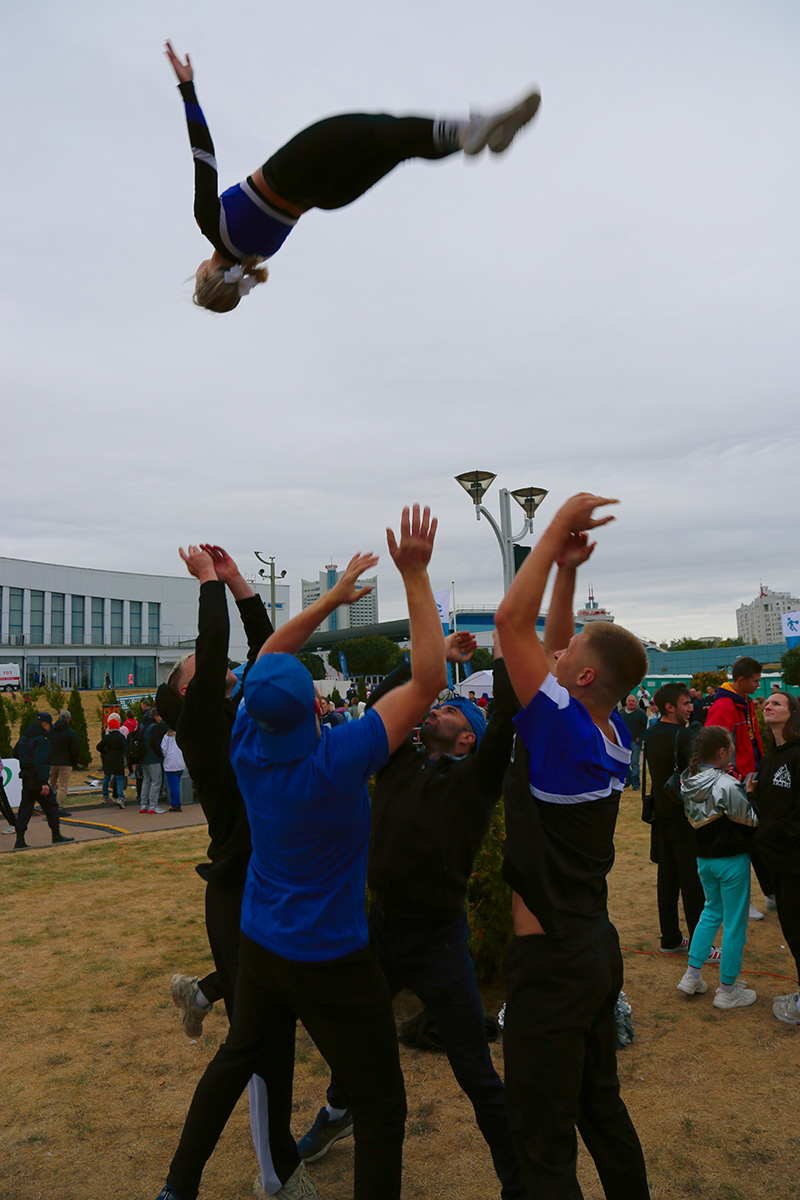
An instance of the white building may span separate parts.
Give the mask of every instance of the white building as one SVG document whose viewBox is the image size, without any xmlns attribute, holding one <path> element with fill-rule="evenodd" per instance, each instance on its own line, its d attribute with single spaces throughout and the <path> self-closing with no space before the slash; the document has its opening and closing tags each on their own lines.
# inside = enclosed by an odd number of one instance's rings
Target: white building
<svg viewBox="0 0 800 1200">
<path fill-rule="evenodd" d="M 792 596 L 787 592 L 774 592 L 767 587 L 762 586 L 759 595 L 751 603 L 742 605 L 736 610 L 737 634 L 747 644 L 772 644 L 784 641 L 781 619 L 781 615 L 787 612 L 800 611 L 800 599 Z"/>
<path fill-rule="evenodd" d="M 330 632 L 375 624 L 379 622 L 378 607 L 378 577 L 367 577 L 357 580 L 357 589 L 372 585 L 372 591 L 352 605 L 344 605 L 339 607 L 318 627 L 317 631 Z M 317 582 L 302 580 L 302 608 L 306 609 L 334 586 L 343 573 L 338 571 L 336 564 L 330 564 L 320 574 Z"/>
<path fill-rule="evenodd" d="M 19 663 L 24 687 L 32 686 L 35 674 L 66 687 L 101 688 L 107 672 L 115 688 L 128 687 L 131 674 L 136 689 L 152 689 L 165 680 L 177 660 L 193 649 L 197 631 L 199 585 L 195 578 L 145 575 L 0 558 L 0 660 Z M 234 600 L 228 595 L 231 624 L 229 658 L 244 662 L 247 651 L 242 624 Z M 289 585 L 276 585 L 276 625 L 283 624 L 289 617 Z M 253 587 L 269 608 L 270 588 L 254 582 Z"/>
</svg>

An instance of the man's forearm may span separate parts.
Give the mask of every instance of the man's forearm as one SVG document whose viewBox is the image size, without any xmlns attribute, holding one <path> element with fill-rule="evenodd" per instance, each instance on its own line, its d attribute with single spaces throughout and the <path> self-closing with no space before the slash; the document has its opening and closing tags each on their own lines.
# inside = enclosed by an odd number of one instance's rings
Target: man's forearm
<svg viewBox="0 0 800 1200">
<path fill-rule="evenodd" d="M 435 696 L 446 684 L 445 653 L 443 629 L 437 606 L 434 599 L 427 570 L 403 576 L 409 610 L 411 645 L 411 668 L 412 680 L 420 690 Z"/>
<path fill-rule="evenodd" d="M 545 626 L 544 647 L 549 660 L 558 651 L 566 648 L 574 633 L 573 604 L 576 575 L 576 569 L 567 567 L 559 567 L 554 584 L 552 595 Z"/>
<path fill-rule="evenodd" d="M 250 598 L 255 595 L 254 589 L 240 573 L 228 581 L 228 586 L 235 600 L 238 601 Z"/>
<path fill-rule="evenodd" d="M 296 654 L 312 635 L 320 623 L 342 603 L 336 596 L 335 589 L 331 589 L 311 605 L 270 635 L 259 652 L 259 657 L 265 653 L 283 653 Z"/>
</svg>

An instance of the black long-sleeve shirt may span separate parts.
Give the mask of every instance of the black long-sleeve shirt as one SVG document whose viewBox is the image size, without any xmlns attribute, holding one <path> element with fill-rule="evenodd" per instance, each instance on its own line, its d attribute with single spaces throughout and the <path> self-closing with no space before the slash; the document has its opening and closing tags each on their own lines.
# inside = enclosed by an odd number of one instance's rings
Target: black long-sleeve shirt
<svg viewBox="0 0 800 1200">
<path fill-rule="evenodd" d="M 759 816 L 755 839 L 756 848 L 761 857 L 774 871 L 800 875 L 800 741 L 795 740 L 772 748 L 760 763 L 758 771 L 758 786 L 756 800 Z"/>
<path fill-rule="evenodd" d="M 513 717 L 519 706 L 502 659 L 494 662 L 494 714 L 476 751 L 463 757 L 429 760 L 423 750 L 408 742 L 398 748 L 378 774 L 372 801 L 372 823 L 368 859 L 368 884 L 388 916 L 410 919 L 455 920 L 464 912 L 467 888 L 475 857 L 488 830 L 493 809 L 500 795 L 513 739 Z M 386 683 L 402 681 L 402 667 Z"/>
<path fill-rule="evenodd" d="M 686 727 L 660 720 L 646 730 L 644 738 L 644 751 L 650 774 L 654 805 L 654 815 L 658 819 L 686 821 L 683 809 L 667 798 L 664 792 L 664 785 L 677 767 L 680 772 L 688 768 L 693 740 L 699 728 L 693 725 Z"/>
<path fill-rule="evenodd" d="M 225 696 L 228 661 L 230 622 L 224 582 L 210 581 L 200 585 L 198 635 L 195 648 L 196 664 L 195 674 L 186 689 L 175 724 L 176 738 L 195 786 L 208 823 L 210 842 L 207 857 L 222 870 L 224 862 L 234 859 L 229 865 L 232 875 L 244 877 L 251 850 L 250 831 L 244 804 L 230 759 L 231 734 L 239 701 Z M 272 626 L 261 598 L 254 596 L 237 602 L 248 643 L 248 660 L 253 660 L 272 631 Z M 226 870 L 225 879 L 233 882 Z"/>
</svg>

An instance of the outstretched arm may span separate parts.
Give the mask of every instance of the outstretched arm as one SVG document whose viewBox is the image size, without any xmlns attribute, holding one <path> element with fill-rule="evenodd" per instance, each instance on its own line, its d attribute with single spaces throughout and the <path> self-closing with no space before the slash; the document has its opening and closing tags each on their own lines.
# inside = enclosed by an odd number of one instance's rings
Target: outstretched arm
<svg viewBox="0 0 800 1200">
<path fill-rule="evenodd" d="M 254 660 L 264 643 L 274 630 L 262 600 L 241 573 L 236 563 L 224 549 L 218 545 L 204 544 L 200 547 L 212 558 L 218 579 L 226 584 L 236 602 L 244 627 L 248 645 L 248 660 Z"/>
<path fill-rule="evenodd" d="M 188 54 L 184 63 L 176 54 L 171 44 L 168 40 L 165 45 L 165 54 L 174 70 L 184 105 L 195 170 L 195 189 L 194 214 L 198 225 L 203 233 L 219 251 L 228 256 L 231 252 L 220 248 L 219 226 L 220 206 L 218 195 L 218 173 L 213 142 L 203 112 L 198 103 L 193 81 L 193 71 Z"/>
<path fill-rule="evenodd" d="M 558 568 L 545 625 L 544 648 L 550 671 L 554 669 L 556 652 L 565 649 L 574 633 L 573 602 L 577 568 L 591 556 L 597 543 L 589 543 L 588 535 L 584 533 L 570 533 L 557 560 Z"/>
<path fill-rule="evenodd" d="M 498 609 L 495 622 L 502 641 L 505 661 L 513 687 L 522 707 L 526 707 L 539 690 L 550 670 L 550 665 L 545 650 L 536 632 L 536 622 L 551 568 L 564 552 L 570 536 L 608 523 L 614 516 L 594 518 L 592 514 L 598 506 L 618 502 L 613 500 L 582 492 L 571 498 L 556 514 L 550 525 L 526 559 Z"/>
<path fill-rule="evenodd" d="M 259 657 L 265 653 L 283 653 L 296 654 L 323 620 L 340 605 L 354 603 L 372 590 L 371 586 L 356 588 L 358 577 L 377 564 L 378 557 L 369 553 L 354 555 L 337 583 L 314 603 L 283 625 L 268 638 L 261 649 Z"/>
</svg>

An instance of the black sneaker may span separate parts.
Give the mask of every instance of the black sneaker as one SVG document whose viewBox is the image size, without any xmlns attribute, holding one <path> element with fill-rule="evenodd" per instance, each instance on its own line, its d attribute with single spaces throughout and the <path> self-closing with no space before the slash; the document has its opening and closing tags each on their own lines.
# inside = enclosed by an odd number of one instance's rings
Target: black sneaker
<svg viewBox="0 0 800 1200">
<path fill-rule="evenodd" d="M 75 839 L 71 837 L 67 837 L 59 833 L 60 834 L 54 835 L 52 840 L 53 844 L 61 844 L 72 843 Z"/>
<path fill-rule="evenodd" d="M 297 1144 L 300 1157 L 305 1162 L 316 1161 L 326 1154 L 336 1140 L 353 1135 L 353 1115 L 348 1109 L 342 1118 L 334 1120 L 329 1116 L 327 1108 L 323 1107 L 319 1112 L 312 1127 Z"/>
<path fill-rule="evenodd" d="M 58 814 L 59 818 L 67 818 L 72 816 L 72 811 L 65 808 L 58 808 Z"/>
</svg>

